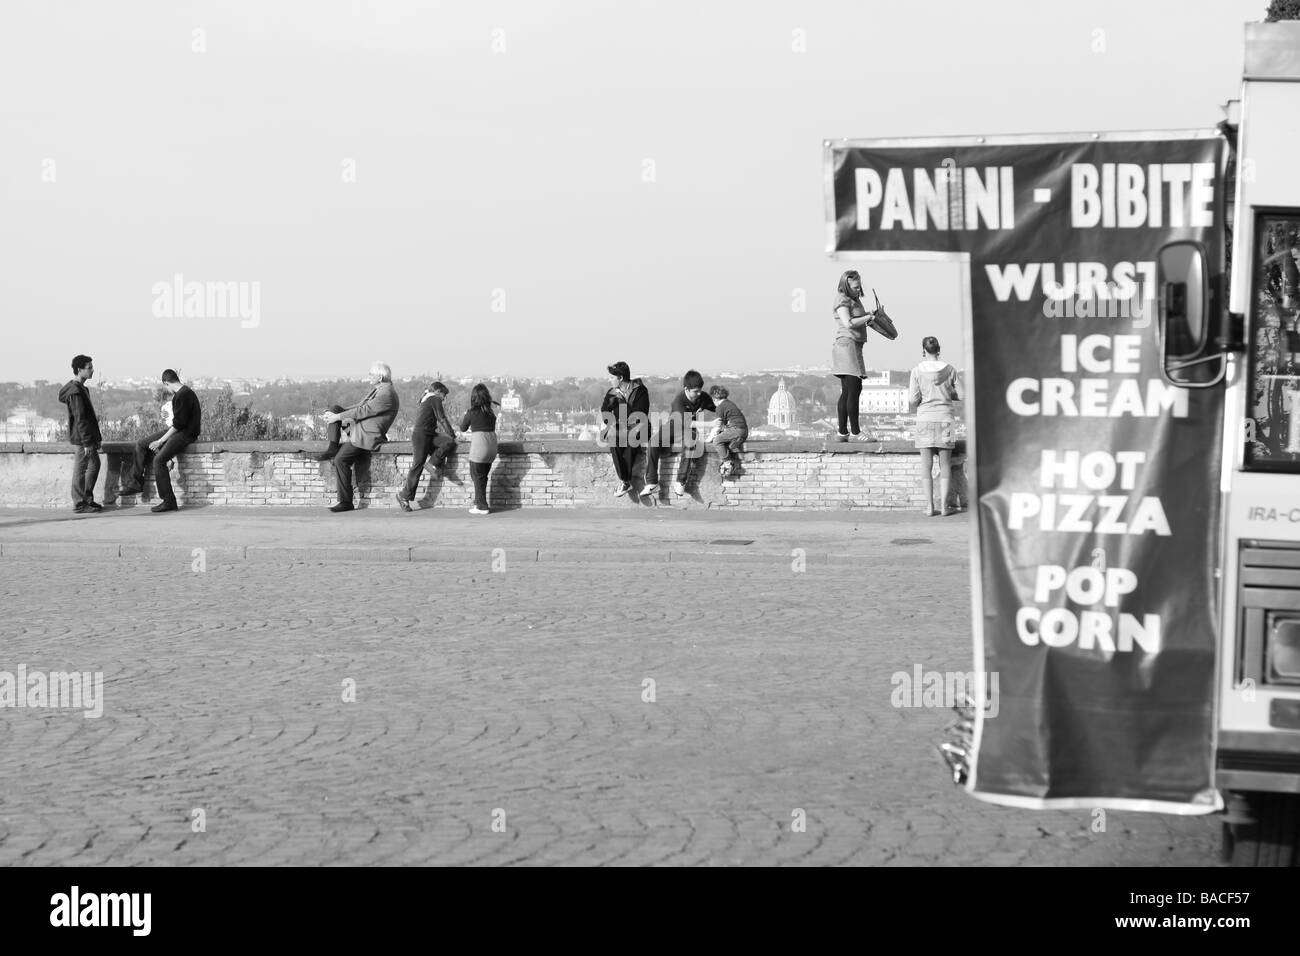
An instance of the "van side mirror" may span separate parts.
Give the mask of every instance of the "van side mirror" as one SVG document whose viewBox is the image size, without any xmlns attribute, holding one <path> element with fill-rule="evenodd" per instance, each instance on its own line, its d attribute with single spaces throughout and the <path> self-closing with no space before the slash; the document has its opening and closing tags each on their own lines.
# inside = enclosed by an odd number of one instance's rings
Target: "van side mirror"
<svg viewBox="0 0 1300 956">
<path fill-rule="evenodd" d="M 1180 240 L 1166 244 L 1159 250 L 1157 263 L 1159 360 L 1163 379 L 1170 384 L 1186 388 L 1208 388 L 1220 384 L 1226 375 L 1227 359 L 1218 341 L 1211 340 L 1214 312 L 1208 264 L 1204 247 L 1193 241 Z"/>
</svg>

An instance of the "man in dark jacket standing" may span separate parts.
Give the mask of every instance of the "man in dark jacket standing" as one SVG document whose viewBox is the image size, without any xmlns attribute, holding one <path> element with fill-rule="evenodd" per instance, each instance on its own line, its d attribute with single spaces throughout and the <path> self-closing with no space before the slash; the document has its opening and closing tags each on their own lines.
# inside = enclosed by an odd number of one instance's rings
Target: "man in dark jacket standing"
<svg viewBox="0 0 1300 956">
<path fill-rule="evenodd" d="M 197 439 L 201 429 L 201 407 L 196 395 L 190 388 L 182 383 L 174 369 L 165 369 L 161 376 L 163 385 L 172 393 L 172 423 L 170 427 L 140 439 L 136 444 L 132 479 L 119 490 L 119 496 L 142 494 L 146 468 L 152 456 L 159 503 L 150 509 L 154 514 L 179 510 L 170 479 L 168 465 L 184 448 Z"/>
<path fill-rule="evenodd" d="M 100 469 L 99 455 L 102 438 L 97 418 L 86 384 L 94 373 L 92 357 L 80 353 L 71 360 L 74 378 L 63 387 L 58 397 L 68 408 L 68 440 L 76 447 L 71 490 L 75 513 L 99 513 L 103 506 L 93 500 L 93 492 Z"/>
</svg>

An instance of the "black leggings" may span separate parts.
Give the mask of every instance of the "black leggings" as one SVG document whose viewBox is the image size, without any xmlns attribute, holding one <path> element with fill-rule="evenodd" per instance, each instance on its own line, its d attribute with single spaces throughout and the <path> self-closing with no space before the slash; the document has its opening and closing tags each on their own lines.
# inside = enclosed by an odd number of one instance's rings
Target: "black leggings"
<svg viewBox="0 0 1300 956">
<path fill-rule="evenodd" d="M 470 471 L 473 481 L 476 507 L 483 510 L 488 510 L 487 493 L 488 478 L 492 466 L 491 462 L 482 463 L 470 462 Z"/>
<path fill-rule="evenodd" d="M 854 375 L 837 375 L 841 383 L 841 393 L 837 403 L 838 425 L 838 434 L 848 434 L 851 428 L 852 434 L 856 435 L 860 433 L 859 415 L 859 407 L 862 388 L 862 379 Z"/>
</svg>

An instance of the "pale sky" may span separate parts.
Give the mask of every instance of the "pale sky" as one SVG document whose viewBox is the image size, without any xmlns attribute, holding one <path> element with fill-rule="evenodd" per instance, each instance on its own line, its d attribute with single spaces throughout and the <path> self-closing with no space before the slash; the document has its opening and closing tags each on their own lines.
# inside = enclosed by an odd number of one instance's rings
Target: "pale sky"
<svg viewBox="0 0 1300 956">
<path fill-rule="evenodd" d="M 216 0 L 117 3 L 8 1 L 0 6 L 0 282 L 3 298 L 0 380 L 66 379 L 73 353 L 92 354 L 100 378 L 152 376 L 171 365 L 188 377 L 361 376 L 376 358 L 404 375 L 600 376 L 611 361 L 626 360 L 636 375 L 828 365 L 834 330 L 831 307 L 841 266 L 825 256 L 823 139 L 1214 127 L 1224 116 L 1218 105 L 1239 95 L 1244 22 L 1263 18 L 1267 0 L 804 2 L 789 0 L 461 3 Z M 921 336 L 938 335 L 951 362 L 963 364 L 956 266 L 893 262 L 861 268 L 901 329 L 895 344 L 873 336 L 865 352 L 869 367 L 906 369 L 917 361 Z M 260 283 L 257 325 L 245 328 L 239 316 L 158 317 L 154 285 L 193 281 Z M 796 289 L 806 294 L 806 311 L 792 310 Z"/>
</svg>

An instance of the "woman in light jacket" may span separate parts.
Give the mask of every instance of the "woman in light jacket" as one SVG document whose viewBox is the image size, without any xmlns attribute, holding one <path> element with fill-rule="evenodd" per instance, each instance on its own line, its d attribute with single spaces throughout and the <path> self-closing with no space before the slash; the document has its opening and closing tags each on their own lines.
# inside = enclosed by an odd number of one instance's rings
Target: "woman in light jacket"
<svg viewBox="0 0 1300 956">
<path fill-rule="evenodd" d="M 922 511 L 931 517 L 941 513 L 934 507 L 932 470 L 935 451 L 939 456 L 941 509 L 944 516 L 954 514 L 957 509 L 949 507 L 951 452 L 955 446 L 953 404 L 960 396 L 958 375 L 953 367 L 939 358 L 940 346 L 936 337 L 928 336 L 923 339 L 923 360 L 910 371 L 909 398 L 911 406 L 916 411 L 915 444 L 920 453 L 921 476 L 925 499 Z"/>
</svg>

